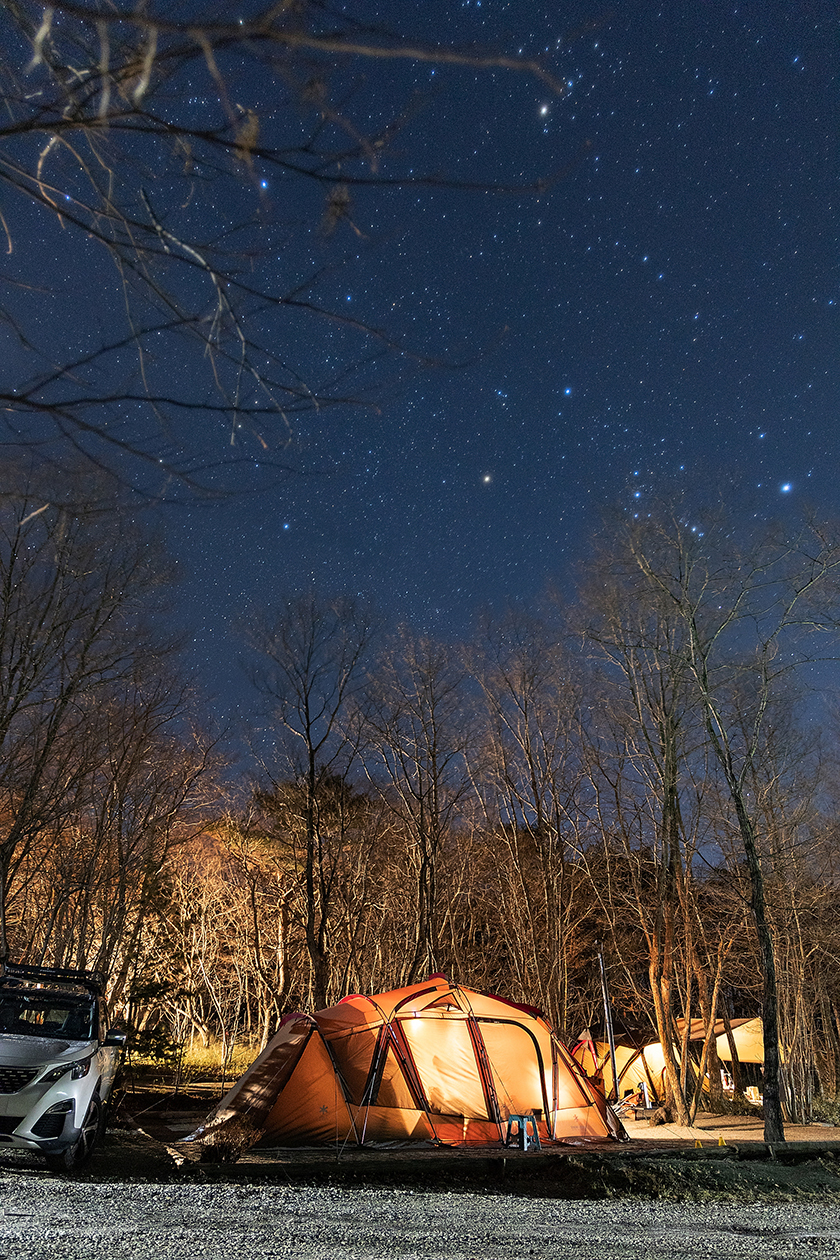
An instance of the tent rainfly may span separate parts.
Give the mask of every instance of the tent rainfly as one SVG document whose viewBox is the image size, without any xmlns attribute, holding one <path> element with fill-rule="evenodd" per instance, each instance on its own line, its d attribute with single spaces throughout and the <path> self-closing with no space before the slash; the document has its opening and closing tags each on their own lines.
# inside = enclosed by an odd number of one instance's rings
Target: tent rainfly
<svg viewBox="0 0 840 1260">
<path fill-rule="evenodd" d="M 202 1157 L 230 1159 L 257 1142 L 274 1146 L 337 1144 L 373 1145 L 398 1141 L 420 1141 L 450 1145 L 497 1144 L 505 1138 L 508 1116 L 534 1113 L 541 1142 L 597 1142 L 627 1136 L 597 1088 L 587 1078 L 537 1010 L 494 996 L 482 995 L 436 976 L 423 983 L 375 996 L 354 995 L 312 1015 L 297 1013 L 285 1016 L 269 1045 L 188 1141 L 202 1144 Z"/>
</svg>

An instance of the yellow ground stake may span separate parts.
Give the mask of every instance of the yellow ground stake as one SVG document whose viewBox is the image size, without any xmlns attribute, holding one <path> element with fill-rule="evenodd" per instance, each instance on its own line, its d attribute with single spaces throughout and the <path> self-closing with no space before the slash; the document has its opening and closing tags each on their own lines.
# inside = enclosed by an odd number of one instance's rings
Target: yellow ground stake
<svg viewBox="0 0 840 1260">
<path fill-rule="evenodd" d="M 718 1141 L 718 1146 L 726 1146 L 726 1143 L 724 1138 L 723 1135 L 720 1135 Z"/>
<path fill-rule="evenodd" d="M 702 1143 L 699 1139 L 695 1141 L 695 1149 L 701 1148 L 702 1150 Z"/>
</svg>

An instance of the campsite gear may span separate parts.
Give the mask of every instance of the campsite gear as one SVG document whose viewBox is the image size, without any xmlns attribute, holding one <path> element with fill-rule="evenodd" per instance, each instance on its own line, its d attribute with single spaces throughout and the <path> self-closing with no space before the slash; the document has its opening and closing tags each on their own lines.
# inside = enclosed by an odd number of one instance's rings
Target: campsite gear
<svg viewBox="0 0 840 1260">
<path fill-rule="evenodd" d="M 371 1144 L 412 1141 L 451 1145 L 502 1144 L 509 1116 L 532 1116 L 541 1143 L 606 1141 L 627 1136 L 599 1090 L 586 1076 L 537 1010 L 499 997 L 480 994 L 435 976 L 425 982 L 375 996 L 353 995 L 313 1015 L 297 1013 L 285 1016 L 269 1045 L 188 1141 L 203 1143 L 206 1158 L 230 1158 L 258 1141 L 265 1145 Z"/>
</svg>

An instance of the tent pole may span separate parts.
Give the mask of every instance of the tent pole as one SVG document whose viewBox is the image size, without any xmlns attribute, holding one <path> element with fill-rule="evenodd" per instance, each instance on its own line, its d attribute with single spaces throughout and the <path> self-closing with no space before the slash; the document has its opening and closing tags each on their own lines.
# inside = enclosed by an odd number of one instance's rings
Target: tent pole
<svg viewBox="0 0 840 1260">
<path fill-rule="evenodd" d="M 618 1083 L 615 1050 L 615 1043 L 609 991 L 601 943 L 597 943 L 605 1024 L 609 1048 L 613 1083 L 610 1100 L 618 1101 Z"/>
</svg>

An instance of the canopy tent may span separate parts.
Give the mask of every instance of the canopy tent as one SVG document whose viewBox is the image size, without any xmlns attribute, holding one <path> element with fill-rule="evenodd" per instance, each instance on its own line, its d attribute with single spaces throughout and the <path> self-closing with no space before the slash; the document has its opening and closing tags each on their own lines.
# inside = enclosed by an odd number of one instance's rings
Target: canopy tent
<svg viewBox="0 0 840 1260">
<path fill-rule="evenodd" d="M 541 1142 L 600 1142 L 625 1136 L 620 1123 L 538 1011 L 432 977 L 424 983 L 374 996 L 353 995 L 313 1015 L 287 1014 L 271 1042 L 189 1141 L 217 1148 L 227 1157 L 259 1141 L 264 1145 L 371 1144 L 410 1140 L 447 1144 L 497 1144 L 505 1138 L 509 1116 L 534 1113 Z"/>
<path fill-rule="evenodd" d="M 761 1017 L 751 1019 L 735 1020 L 731 1021 L 732 1032 L 739 1061 L 745 1064 L 764 1064 L 763 1023 Z M 728 1039 L 725 1032 L 716 1039 L 717 1055 L 723 1061 L 731 1062 L 732 1055 Z"/>
<path fill-rule="evenodd" d="M 760 1017 L 731 1019 L 730 1025 L 739 1061 L 743 1063 L 763 1063 L 764 1058 L 763 1041 L 763 1024 Z M 716 1048 L 719 1059 L 731 1062 L 732 1055 L 723 1019 L 715 1021 L 714 1030 Z M 705 1037 L 705 1025 L 702 1019 L 695 1019 L 691 1021 L 689 1037 L 692 1042 L 702 1042 Z M 682 1021 L 677 1022 L 678 1033 L 682 1032 Z"/>
</svg>

